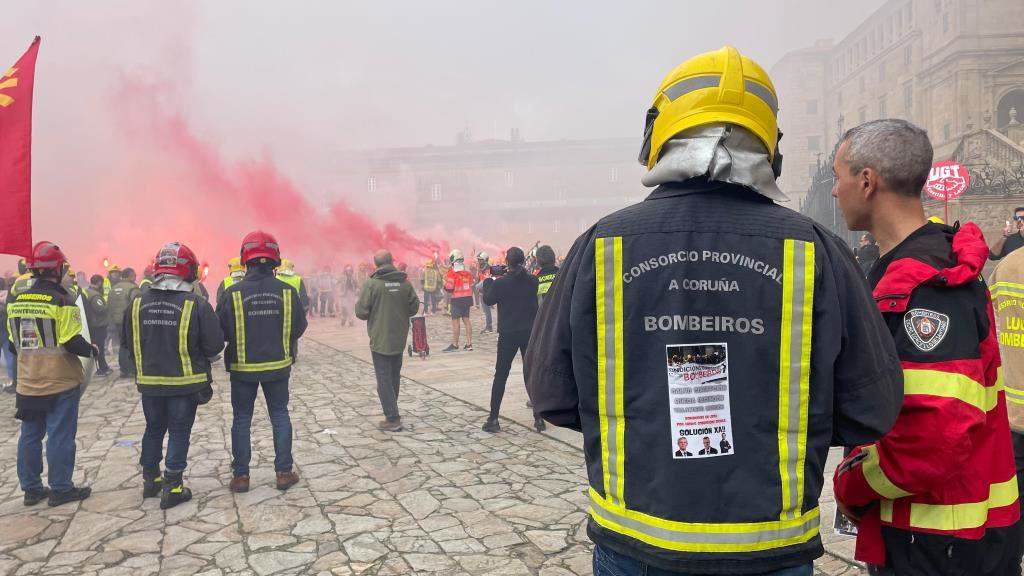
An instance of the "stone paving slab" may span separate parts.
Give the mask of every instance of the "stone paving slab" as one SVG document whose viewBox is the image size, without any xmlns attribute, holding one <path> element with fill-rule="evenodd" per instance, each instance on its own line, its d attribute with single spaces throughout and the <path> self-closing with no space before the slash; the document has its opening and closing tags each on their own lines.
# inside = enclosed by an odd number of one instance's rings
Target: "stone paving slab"
<svg viewBox="0 0 1024 576">
<path fill-rule="evenodd" d="M 262 398 L 253 425 L 252 491 L 241 496 L 229 493 L 231 408 L 226 376 L 216 367 L 215 398 L 198 411 L 186 480 L 195 493 L 195 500 L 164 513 L 155 499 L 142 500 L 138 456 L 144 420 L 135 389 L 127 380 L 93 382 L 82 401 L 75 480 L 95 488 L 89 501 L 54 508 L 22 506 L 15 470 L 17 434 L 12 397 L 0 396 L 0 574 L 150 575 L 391 574 L 540 574 L 545 576 L 590 574 L 591 545 L 585 533 L 586 480 L 578 435 L 565 430 L 534 433 L 518 366 L 509 380 L 502 434 L 492 435 L 478 430 L 486 415 L 495 352 L 493 335 L 474 336 L 477 351 L 406 360 L 400 405 L 410 429 L 394 435 L 376 431 L 380 409 L 363 326 L 341 328 L 335 319 L 315 319 L 293 374 L 291 405 L 296 466 L 303 480 L 285 494 L 273 488 L 273 446 Z M 815 563 L 817 574 L 860 574 L 860 569 L 835 555 Z M 431 317 L 431 347 L 438 351 L 446 345 L 447 318 Z"/>
</svg>

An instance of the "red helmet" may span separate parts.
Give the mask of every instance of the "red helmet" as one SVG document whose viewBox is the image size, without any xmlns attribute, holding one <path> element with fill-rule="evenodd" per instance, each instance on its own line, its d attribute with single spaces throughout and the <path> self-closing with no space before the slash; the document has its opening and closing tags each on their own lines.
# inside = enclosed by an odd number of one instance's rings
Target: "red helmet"
<svg viewBox="0 0 1024 576">
<path fill-rule="evenodd" d="M 279 264 L 281 259 L 279 246 L 275 237 L 268 233 L 259 230 L 247 234 L 243 240 L 240 252 L 240 256 L 242 263 L 247 264 L 260 258 L 265 258 Z"/>
<path fill-rule="evenodd" d="M 154 275 L 168 274 L 180 277 L 189 282 L 194 282 L 198 276 L 198 259 L 191 249 L 185 245 L 177 242 L 172 242 L 163 246 L 156 256 L 154 271 Z"/>
<path fill-rule="evenodd" d="M 67 258 L 59 247 L 54 243 L 47 241 L 40 241 L 33 248 L 31 256 L 27 262 L 28 268 L 32 270 L 52 270 L 57 272 L 62 277 L 68 264 Z"/>
</svg>

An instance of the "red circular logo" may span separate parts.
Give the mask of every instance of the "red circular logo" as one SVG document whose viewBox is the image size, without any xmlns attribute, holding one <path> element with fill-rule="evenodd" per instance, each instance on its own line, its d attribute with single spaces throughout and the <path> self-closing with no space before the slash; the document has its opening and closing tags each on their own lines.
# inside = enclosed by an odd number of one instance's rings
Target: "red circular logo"
<svg viewBox="0 0 1024 576">
<path fill-rule="evenodd" d="M 956 199 L 965 193 L 969 187 L 970 181 L 969 173 L 966 167 L 954 161 L 943 161 L 933 165 L 930 172 L 929 178 L 925 186 L 925 190 L 932 198 L 943 201 Z"/>
</svg>

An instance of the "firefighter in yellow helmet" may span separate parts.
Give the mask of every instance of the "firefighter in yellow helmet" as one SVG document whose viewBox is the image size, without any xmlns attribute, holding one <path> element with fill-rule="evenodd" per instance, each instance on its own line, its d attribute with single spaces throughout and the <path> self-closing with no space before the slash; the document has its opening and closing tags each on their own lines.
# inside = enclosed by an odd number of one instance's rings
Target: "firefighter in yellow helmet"
<svg viewBox="0 0 1024 576">
<path fill-rule="evenodd" d="M 222 296 L 225 290 L 239 281 L 244 278 L 246 269 L 238 257 L 233 257 L 228 262 L 228 268 L 229 274 L 224 279 L 218 287 L 217 294 L 217 302 L 219 303 Z"/>
<path fill-rule="evenodd" d="M 282 258 L 281 265 L 276 269 L 276 277 L 297 290 L 304 313 L 308 312 L 309 304 L 309 297 L 303 277 L 295 272 L 294 264 L 290 259 Z"/>
<path fill-rule="evenodd" d="M 120 281 L 122 276 L 122 271 L 120 266 L 113 264 L 107 270 L 107 275 L 104 280 L 104 297 L 109 298 L 110 289 L 111 289 L 113 285 Z"/>
<path fill-rule="evenodd" d="M 819 531 L 819 498 L 829 446 L 869 443 L 886 433 L 898 414 L 903 387 L 895 349 L 861 273 L 842 241 L 813 221 L 773 201 L 785 198 L 774 181 L 781 168 L 776 92 L 765 70 L 733 48 L 727 47 L 689 59 L 666 76 L 649 107 L 640 161 L 648 170 L 641 182 L 654 189 L 644 201 L 606 216 L 575 241 L 534 322 L 526 363 L 527 387 L 536 412 L 549 423 L 583 431 L 589 481 L 589 535 L 595 543 L 595 566 L 629 566 L 632 574 L 650 567 L 678 573 L 811 574 L 813 560 L 823 554 Z"/>
</svg>

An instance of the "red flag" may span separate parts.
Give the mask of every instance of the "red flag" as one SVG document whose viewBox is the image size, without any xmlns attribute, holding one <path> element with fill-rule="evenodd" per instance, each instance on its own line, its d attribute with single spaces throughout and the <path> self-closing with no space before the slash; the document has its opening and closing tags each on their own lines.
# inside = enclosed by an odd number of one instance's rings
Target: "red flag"
<svg viewBox="0 0 1024 576">
<path fill-rule="evenodd" d="M 34 73 L 40 38 L 36 37 L 26 53 L 9 69 L 0 76 L 0 253 L 30 256 L 32 243 L 31 224 L 31 132 Z"/>
</svg>

